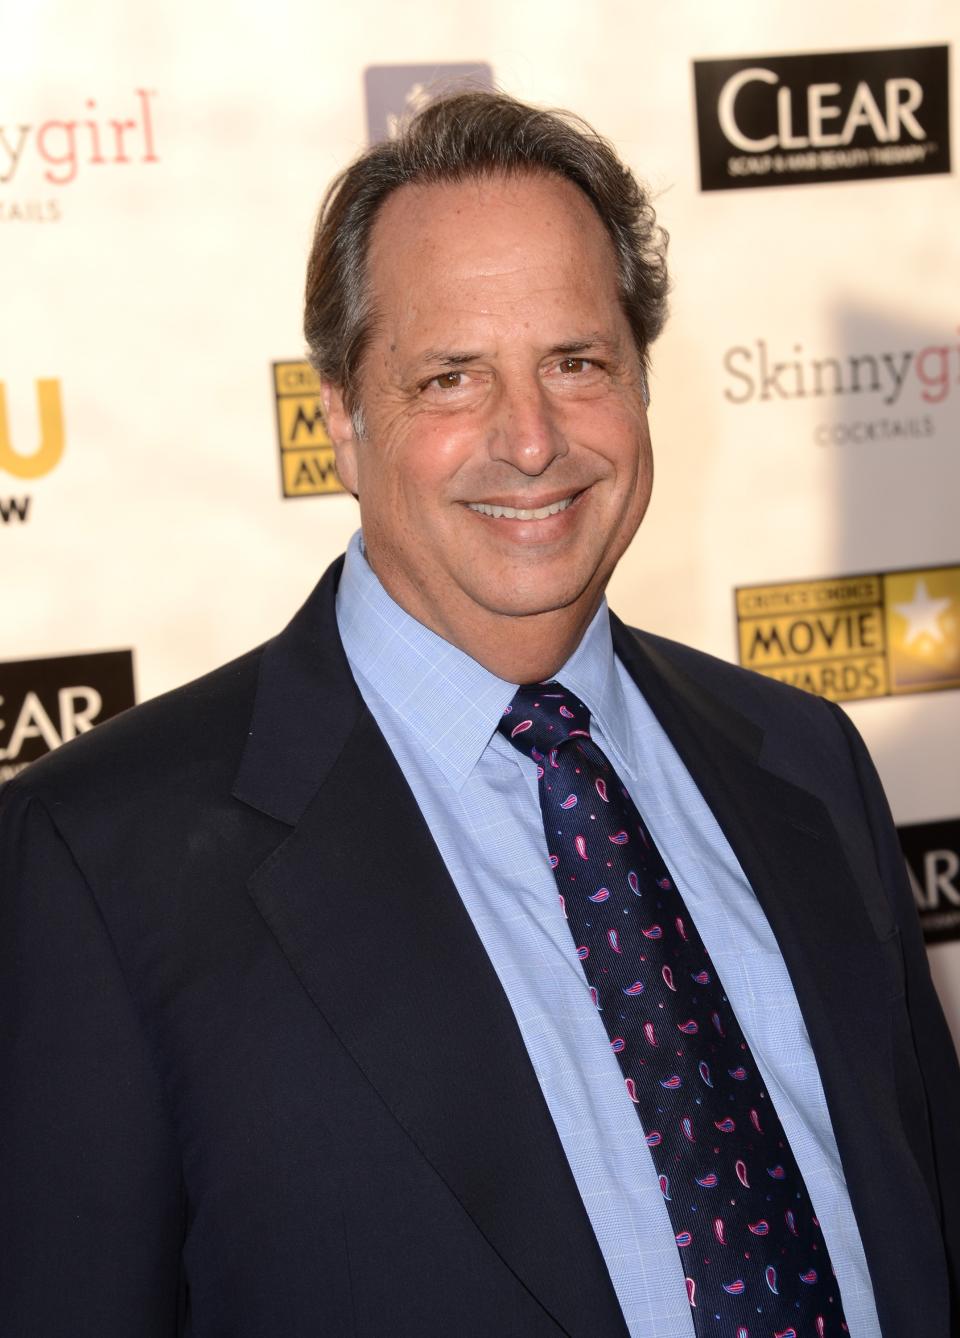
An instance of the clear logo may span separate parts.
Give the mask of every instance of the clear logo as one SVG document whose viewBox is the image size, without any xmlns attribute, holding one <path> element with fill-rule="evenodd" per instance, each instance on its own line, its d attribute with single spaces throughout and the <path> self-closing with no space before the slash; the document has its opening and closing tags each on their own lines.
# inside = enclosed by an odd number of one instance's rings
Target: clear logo
<svg viewBox="0 0 960 1338">
<path fill-rule="evenodd" d="M 708 191 L 950 172 L 948 47 L 931 46 L 893 49 L 732 58 L 693 62 L 702 191 Z"/>
</svg>

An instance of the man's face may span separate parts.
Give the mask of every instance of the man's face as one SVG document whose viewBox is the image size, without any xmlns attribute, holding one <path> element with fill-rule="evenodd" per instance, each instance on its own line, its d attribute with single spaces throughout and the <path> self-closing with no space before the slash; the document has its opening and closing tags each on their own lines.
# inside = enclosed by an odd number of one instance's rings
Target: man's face
<svg viewBox="0 0 960 1338">
<path fill-rule="evenodd" d="M 356 440 L 336 391 L 327 407 L 341 479 L 359 498 L 367 558 L 389 592 L 413 616 L 482 662 L 488 640 L 533 629 L 527 620 L 546 614 L 561 640 L 582 633 L 598 604 L 609 576 L 642 519 L 650 495 L 652 467 L 640 361 L 619 301 L 613 246 L 593 207 L 575 186 L 555 176 L 529 176 L 401 188 L 388 198 L 374 226 L 368 263 L 374 321 L 358 384 L 366 432 Z"/>
</svg>

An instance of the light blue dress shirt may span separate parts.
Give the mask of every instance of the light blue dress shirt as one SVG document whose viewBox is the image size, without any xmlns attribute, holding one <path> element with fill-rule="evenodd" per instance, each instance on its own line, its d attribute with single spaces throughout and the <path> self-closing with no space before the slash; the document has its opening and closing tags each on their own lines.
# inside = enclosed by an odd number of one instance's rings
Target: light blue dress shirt
<svg viewBox="0 0 960 1338">
<path fill-rule="evenodd" d="M 337 597 L 337 620 L 348 660 L 363 697 L 396 757 L 506 993 L 611 1277 L 631 1338 L 693 1338 L 694 1333 L 679 1253 L 651 1156 L 601 1019 L 592 1003 L 546 857 L 534 762 L 521 756 L 494 728 L 516 690 L 407 614 L 386 592 L 366 561 L 359 533 L 350 542 Z M 881 1338 L 871 1285 L 816 1065 L 786 967 L 758 901 L 697 787 L 633 681 L 615 657 L 605 602 L 573 655 L 556 675 L 592 712 L 592 735 L 608 756 L 642 813 L 711 955 L 782 1121 L 824 1232 L 840 1288 L 851 1338 Z"/>
</svg>

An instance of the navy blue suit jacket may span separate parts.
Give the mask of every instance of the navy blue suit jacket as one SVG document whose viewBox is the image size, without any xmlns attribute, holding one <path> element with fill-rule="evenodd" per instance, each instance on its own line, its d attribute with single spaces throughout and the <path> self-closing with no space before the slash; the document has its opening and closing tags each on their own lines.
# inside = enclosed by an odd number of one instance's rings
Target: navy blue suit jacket
<svg viewBox="0 0 960 1338">
<path fill-rule="evenodd" d="M 314 1338 L 319 1335 L 408 1338 L 624 1338 L 625 1328 L 608 1275 L 507 1001 L 400 771 L 354 685 L 336 632 L 334 567 L 281 636 L 223 669 L 108 722 L 28 769 L 2 793 L 0 897 L 0 1332 L 7 1338 Z M 946 1338 L 960 1331 L 955 1286 L 960 1248 L 960 1074 L 930 977 L 895 832 L 871 764 L 844 713 L 827 703 L 615 622 L 615 645 L 709 802 L 763 905 L 789 968 L 821 1074 L 884 1328 L 889 1338 Z"/>
</svg>

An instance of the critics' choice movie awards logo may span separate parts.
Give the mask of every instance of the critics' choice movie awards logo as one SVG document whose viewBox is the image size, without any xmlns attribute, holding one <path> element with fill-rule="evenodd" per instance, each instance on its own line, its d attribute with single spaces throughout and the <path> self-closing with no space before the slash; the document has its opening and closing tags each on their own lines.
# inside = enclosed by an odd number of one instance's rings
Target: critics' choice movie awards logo
<svg viewBox="0 0 960 1338">
<path fill-rule="evenodd" d="M 137 88 L 124 102 L 103 109 L 92 96 L 56 115 L 33 123 L 24 123 L 7 109 L 0 127 L 0 221 L 54 222 L 62 218 L 63 191 L 88 169 L 101 169 L 158 163 L 153 103 L 156 91 Z"/>
<path fill-rule="evenodd" d="M 492 67 L 483 63 L 438 64 L 370 66 L 364 71 L 369 143 L 376 143 L 386 139 L 395 138 L 403 122 L 440 94 L 453 92 L 460 88 L 493 88 Z"/>
<path fill-rule="evenodd" d="M 324 423 L 320 393 L 320 380 L 307 361 L 285 361 L 273 363 L 274 385 L 283 497 L 290 498 L 345 492 L 336 473 L 333 447 Z"/>
<path fill-rule="evenodd" d="M 64 422 L 60 384 L 56 378 L 41 378 L 34 382 L 39 435 L 34 450 L 27 452 L 18 449 L 12 437 L 8 412 L 6 384 L 0 380 L 0 527 L 27 522 L 29 518 L 32 499 L 29 493 L 8 494 L 5 485 L 10 486 L 10 480 L 21 482 L 36 480 L 51 472 L 61 461 L 65 445 Z"/>
<path fill-rule="evenodd" d="M 925 939 L 929 944 L 960 938 L 960 817 L 949 820 L 900 826 L 898 831 L 916 904 L 919 911 Z"/>
<path fill-rule="evenodd" d="M 950 172 L 948 53 L 946 45 L 896 49 L 745 57 L 693 62 L 701 178 L 703 191 L 790 185 Z"/>
<path fill-rule="evenodd" d="M 879 443 L 883 441 L 914 440 L 935 436 L 937 424 L 936 409 L 945 405 L 960 387 L 960 340 L 931 342 L 918 348 L 811 356 L 800 343 L 786 349 L 759 338 L 727 348 L 721 360 L 725 376 L 722 394 L 731 405 L 819 401 L 830 407 L 834 419 L 816 424 L 812 440 L 820 446 Z M 872 416 L 839 421 L 853 407 Z"/>
<path fill-rule="evenodd" d="M 43 755 L 135 703 L 132 651 L 125 650 L 0 663 L 0 783 L 6 780 Z"/>
<path fill-rule="evenodd" d="M 766 675 L 836 701 L 956 688 L 960 687 L 960 564 L 763 586 L 739 587 L 736 592 L 740 664 Z"/>
</svg>

